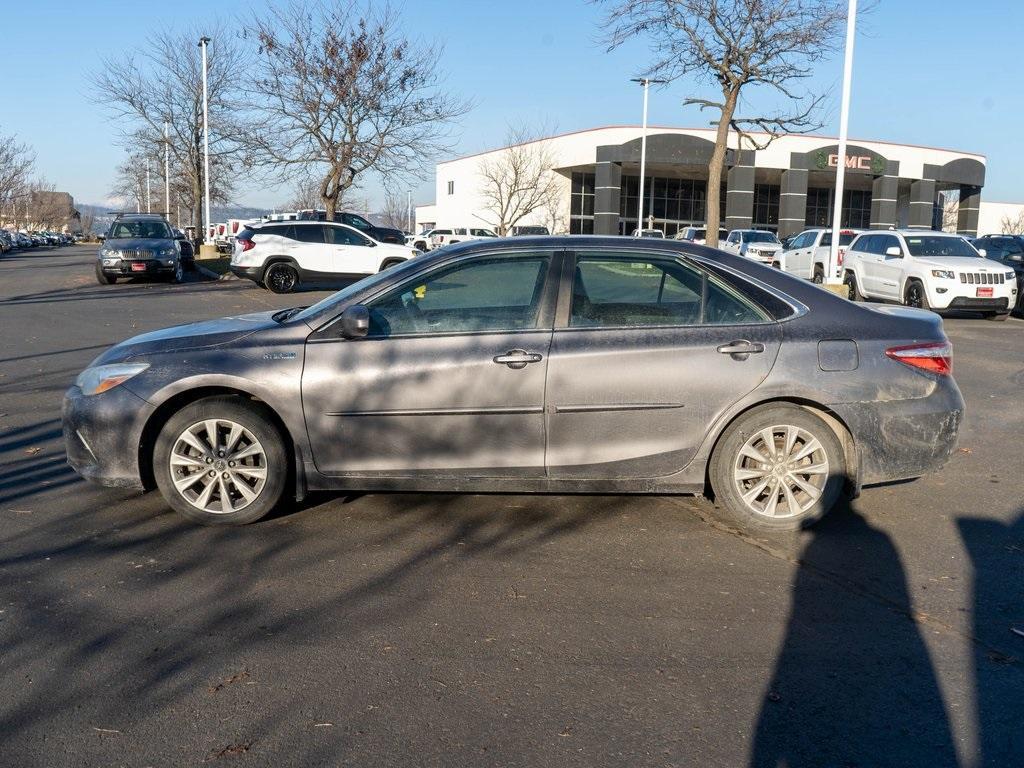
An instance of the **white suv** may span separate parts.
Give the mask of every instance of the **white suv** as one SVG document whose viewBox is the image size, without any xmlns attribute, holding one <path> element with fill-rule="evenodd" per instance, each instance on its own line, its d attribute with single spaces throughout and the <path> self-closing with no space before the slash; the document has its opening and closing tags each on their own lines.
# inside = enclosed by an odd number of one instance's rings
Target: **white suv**
<svg viewBox="0 0 1024 768">
<path fill-rule="evenodd" d="M 272 222 L 245 228 L 237 235 L 230 265 L 231 273 L 249 279 L 276 293 L 289 293 L 304 281 L 345 278 L 358 278 L 378 272 L 418 255 L 418 251 L 407 246 L 381 243 L 354 228 L 344 224 L 315 221 L 295 221 L 291 222 Z"/>
<path fill-rule="evenodd" d="M 819 284 L 823 283 L 829 258 L 829 253 L 832 242 L 832 233 L 830 229 L 809 229 L 799 234 L 791 241 L 790 246 L 779 253 L 777 259 L 777 266 L 784 271 L 812 281 Z M 859 232 L 851 229 L 841 229 L 840 234 L 836 277 L 842 277 L 842 266 L 848 247 Z"/>
<path fill-rule="evenodd" d="M 999 263 L 986 259 L 962 236 L 934 231 L 900 230 L 861 233 L 851 243 L 844 262 L 844 278 L 852 300 L 888 300 L 919 308 L 937 310 L 960 309 L 984 312 L 987 319 L 1005 320 L 1015 303 L 1018 289 L 1014 272 Z"/>
<path fill-rule="evenodd" d="M 777 260 L 777 254 L 782 250 L 782 245 L 775 234 L 767 231 L 748 229 L 738 229 L 730 232 L 724 243 L 720 243 L 719 248 L 760 262 L 770 264 Z"/>
<path fill-rule="evenodd" d="M 431 232 L 430 243 L 431 250 L 460 242 L 497 237 L 496 233 L 488 229 L 483 228 L 457 227 L 455 228 L 436 228 Z"/>
</svg>

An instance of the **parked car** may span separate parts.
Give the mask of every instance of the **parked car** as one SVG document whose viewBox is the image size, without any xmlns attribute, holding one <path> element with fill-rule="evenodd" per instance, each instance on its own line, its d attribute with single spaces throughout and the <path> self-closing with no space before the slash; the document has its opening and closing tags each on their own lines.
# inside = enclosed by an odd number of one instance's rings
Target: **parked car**
<svg viewBox="0 0 1024 768">
<path fill-rule="evenodd" d="M 776 235 L 772 232 L 750 229 L 738 229 L 730 231 L 724 243 L 720 243 L 719 247 L 723 250 L 758 261 L 762 263 L 771 264 L 775 261 L 782 247 Z"/>
<path fill-rule="evenodd" d="M 551 234 L 546 226 L 534 225 L 522 225 L 518 226 L 513 226 L 509 231 L 508 235 L 512 237 L 527 236 L 547 236 Z"/>
<path fill-rule="evenodd" d="M 17 240 L 20 248 L 27 249 L 34 247 L 36 244 L 33 238 L 25 232 L 17 232 Z"/>
<path fill-rule="evenodd" d="M 486 228 L 456 227 L 454 228 L 435 228 L 431 234 L 431 250 L 466 241 L 497 238 L 497 234 Z"/>
<path fill-rule="evenodd" d="M 795 529 L 820 519 L 844 492 L 855 495 L 864 484 L 906 479 L 939 469 L 953 452 L 965 405 L 951 374 L 951 348 L 937 315 L 914 309 L 858 304 L 749 259 L 671 241 L 579 236 L 533 240 L 528 247 L 513 239 L 479 241 L 433 252 L 362 280 L 311 306 L 196 323 L 137 336 L 106 351 L 81 373 L 63 401 L 63 424 L 69 462 L 85 478 L 122 488 L 158 488 L 170 506 L 193 521 L 211 524 L 249 523 L 269 513 L 286 494 L 300 497 L 309 490 L 601 493 L 709 493 L 731 519 L 750 529 Z"/>
<path fill-rule="evenodd" d="M 195 249 L 193 243 L 182 230 L 173 227 L 172 231 L 174 238 L 178 244 L 179 249 L 183 266 L 187 270 L 194 269 L 195 263 Z"/>
<path fill-rule="evenodd" d="M 355 228 L 342 224 L 306 220 L 302 221 L 263 224 L 244 229 L 237 237 L 229 269 L 236 275 L 251 280 L 275 293 L 289 293 L 304 282 L 328 279 L 361 277 L 381 271 L 418 255 L 419 251 L 404 245 L 385 244 L 374 240 Z"/>
<path fill-rule="evenodd" d="M 829 260 L 832 241 L 832 229 L 813 228 L 801 232 L 792 239 L 789 246 L 779 251 L 773 265 L 787 272 L 820 284 L 824 282 L 826 270 Z M 838 258 L 835 276 L 842 277 L 843 272 L 842 267 L 847 249 L 859 231 L 851 229 L 844 229 L 839 232 Z"/>
<path fill-rule="evenodd" d="M 1018 291 L 1015 273 L 1003 265 L 984 258 L 965 237 L 950 233 L 916 230 L 891 230 L 880 232 L 866 232 L 857 236 L 849 246 L 844 263 L 844 279 L 852 300 L 883 300 L 899 302 L 908 306 L 939 311 L 950 309 L 981 311 L 988 320 L 1005 320 L 1017 301 Z"/>
<path fill-rule="evenodd" d="M 417 249 L 422 252 L 430 251 L 430 237 L 434 230 L 430 229 L 416 234 L 410 235 L 405 238 L 405 244 Z"/>
<path fill-rule="evenodd" d="M 664 231 L 656 228 L 645 228 L 643 229 L 634 229 L 632 233 L 632 237 L 637 238 L 637 237 L 644 238 L 663 239 L 665 238 Z"/>
<path fill-rule="evenodd" d="M 114 219 L 98 252 L 95 270 L 98 282 L 105 285 L 115 283 L 120 277 L 154 277 L 180 283 L 183 277 L 183 266 L 180 250 L 169 223 L 161 214 L 120 214 Z"/>
<path fill-rule="evenodd" d="M 1014 271 L 1016 276 L 1018 292 L 1016 310 L 1019 314 L 1024 314 L 1024 235 L 987 235 L 974 240 L 973 243 L 982 255 L 991 260 L 1001 263 Z"/>
<path fill-rule="evenodd" d="M 0 254 L 5 254 L 13 250 L 14 246 L 13 242 L 8 233 L 4 230 L 0 230 Z"/>
<path fill-rule="evenodd" d="M 687 227 L 678 231 L 675 237 L 678 240 L 684 240 L 702 245 L 706 244 L 706 228 L 702 227 Z M 724 229 L 719 229 L 719 244 L 724 243 L 728 236 L 728 231 Z"/>
<path fill-rule="evenodd" d="M 343 212 L 334 213 L 334 222 L 343 224 L 355 228 L 375 241 L 381 243 L 405 245 L 405 234 L 400 230 L 389 227 L 381 227 L 374 225 L 363 217 L 351 212 Z M 326 212 L 322 210 L 305 210 L 298 212 L 297 219 L 301 221 L 326 221 Z"/>
</svg>

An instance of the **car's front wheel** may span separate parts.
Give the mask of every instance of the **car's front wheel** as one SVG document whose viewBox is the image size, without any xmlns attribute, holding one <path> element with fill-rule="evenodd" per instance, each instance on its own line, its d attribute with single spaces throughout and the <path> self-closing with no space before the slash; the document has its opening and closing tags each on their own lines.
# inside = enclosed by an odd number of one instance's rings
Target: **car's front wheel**
<svg viewBox="0 0 1024 768">
<path fill-rule="evenodd" d="M 263 281 L 268 289 L 272 292 L 280 294 L 284 294 L 292 292 L 298 286 L 299 278 L 297 271 L 292 265 L 285 263 L 277 263 L 270 266 L 265 273 Z"/>
<path fill-rule="evenodd" d="M 116 283 L 117 277 L 113 275 L 109 275 L 103 272 L 102 268 L 98 263 L 95 270 L 97 281 L 103 285 L 107 285 Z"/>
<path fill-rule="evenodd" d="M 710 479 L 718 504 L 730 520 L 749 530 L 796 530 L 811 524 L 826 514 L 840 496 L 846 476 L 845 458 L 841 442 L 829 425 L 813 413 L 796 405 L 778 404 L 755 409 L 743 415 L 727 428 L 715 448 L 710 465 Z"/>
<path fill-rule="evenodd" d="M 910 280 L 906 286 L 904 296 L 904 305 L 911 307 L 928 310 L 930 307 L 923 284 L 918 280 Z"/>
<path fill-rule="evenodd" d="M 188 405 L 169 419 L 160 432 L 153 452 L 153 471 L 159 490 L 171 507 L 192 521 L 209 525 L 246 524 L 262 518 L 278 504 L 286 486 L 289 470 L 284 440 L 264 408 L 236 397 L 220 396 L 204 399 Z"/>
</svg>

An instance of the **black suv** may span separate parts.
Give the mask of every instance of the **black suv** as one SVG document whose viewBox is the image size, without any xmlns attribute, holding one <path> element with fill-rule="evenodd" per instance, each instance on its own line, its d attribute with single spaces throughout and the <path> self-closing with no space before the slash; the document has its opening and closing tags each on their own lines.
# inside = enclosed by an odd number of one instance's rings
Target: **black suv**
<svg viewBox="0 0 1024 768">
<path fill-rule="evenodd" d="M 112 284 L 120 277 L 158 277 L 174 282 L 181 282 L 183 275 L 182 256 L 180 246 L 167 220 L 159 214 L 117 214 L 97 254 L 96 277 L 101 284 Z"/>
<path fill-rule="evenodd" d="M 398 229 L 376 226 L 363 217 L 349 212 L 335 212 L 334 217 L 334 222 L 344 224 L 356 228 L 377 242 L 405 245 L 405 233 Z M 301 221 L 307 220 L 312 221 L 326 221 L 326 212 L 322 210 L 303 210 L 298 213 L 297 219 Z"/>
<path fill-rule="evenodd" d="M 985 251 L 985 256 L 1006 266 L 1014 271 L 1017 279 L 1018 295 L 1016 310 L 1017 314 L 1024 314 L 1024 235 L 988 235 L 972 240 L 977 249 Z"/>
</svg>

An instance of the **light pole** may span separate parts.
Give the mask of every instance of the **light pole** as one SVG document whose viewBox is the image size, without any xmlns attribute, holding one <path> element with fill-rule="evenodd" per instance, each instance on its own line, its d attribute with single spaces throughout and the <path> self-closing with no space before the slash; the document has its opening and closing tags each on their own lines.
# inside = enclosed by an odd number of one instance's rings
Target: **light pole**
<svg viewBox="0 0 1024 768">
<path fill-rule="evenodd" d="M 843 281 L 836 275 L 841 222 L 841 212 L 844 190 L 850 98 L 857 6 L 857 0 L 849 0 L 845 48 L 845 54 L 841 106 L 835 196 L 832 220 L 832 234 L 829 255 L 829 264 L 825 278 L 826 285 L 841 285 Z"/>
<path fill-rule="evenodd" d="M 648 113 L 648 101 L 649 87 L 651 83 L 661 84 L 667 82 L 663 80 L 655 80 L 648 78 L 634 78 L 630 81 L 640 83 L 643 87 L 643 110 L 641 144 L 641 152 L 638 209 L 638 230 L 644 230 L 644 220 L 643 211 L 644 205 L 647 131 Z"/>
<path fill-rule="evenodd" d="M 164 143 L 165 147 L 164 168 L 165 194 L 165 215 L 170 219 L 170 203 L 169 180 L 169 125 L 167 121 L 164 122 Z"/>
<path fill-rule="evenodd" d="M 204 227 L 203 242 L 208 245 L 211 243 L 210 236 L 210 173 L 209 150 L 208 111 L 207 64 L 207 48 L 210 38 L 202 36 L 199 43 L 202 53 L 202 82 L 203 116 L 204 162 Z"/>
<path fill-rule="evenodd" d="M 151 213 L 151 186 L 150 171 L 151 161 L 147 156 L 146 181 L 146 191 L 147 209 L 147 213 Z"/>
</svg>

